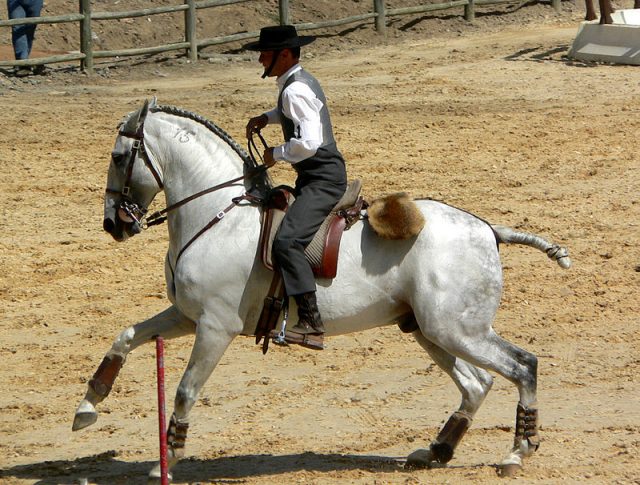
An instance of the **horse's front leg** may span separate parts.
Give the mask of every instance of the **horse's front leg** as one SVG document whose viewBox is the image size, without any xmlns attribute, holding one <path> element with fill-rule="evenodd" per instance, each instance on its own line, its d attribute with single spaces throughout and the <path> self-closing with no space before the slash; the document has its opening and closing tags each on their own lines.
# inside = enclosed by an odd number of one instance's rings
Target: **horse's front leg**
<svg viewBox="0 0 640 485">
<path fill-rule="evenodd" d="M 231 342 L 242 330 L 241 324 L 234 328 L 227 328 L 220 324 L 202 320 L 197 323 L 195 340 L 190 359 L 177 390 L 174 405 L 174 411 L 169 421 L 167 436 L 167 462 L 169 471 L 184 456 L 184 452 L 189 424 L 189 413 L 196 401 L 200 391 L 213 371 Z M 149 479 L 158 479 L 162 476 L 159 462 L 149 473 Z"/>
<path fill-rule="evenodd" d="M 597 19 L 597 15 L 595 9 L 594 10 L 593 0 L 585 0 L 586 10 L 585 20 L 588 21 L 592 21 L 596 19 Z"/>
<path fill-rule="evenodd" d="M 613 23 L 612 17 L 611 15 L 614 11 L 613 6 L 612 8 L 611 0 L 599 0 L 600 12 L 600 24 L 605 24 L 609 25 Z"/>
<path fill-rule="evenodd" d="M 171 307 L 149 319 L 127 328 L 117 337 L 88 384 L 86 395 L 80 403 L 76 411 L 72 428 L 73 432 L 89 426 L 97 421 L 98 416 L 95 406 L 107 397 L 128 354 L 137 347 L 159 335 L 166 339 L 170 339 L 194 333 L 195 329 L 195 324 L 180 313 L 175 307 Z"/>
</svg>

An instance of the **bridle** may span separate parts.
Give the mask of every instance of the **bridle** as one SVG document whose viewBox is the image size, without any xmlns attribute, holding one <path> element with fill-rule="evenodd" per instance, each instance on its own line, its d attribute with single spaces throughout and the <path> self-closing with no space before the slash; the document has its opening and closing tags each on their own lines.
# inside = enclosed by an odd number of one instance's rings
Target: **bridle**
<svg viewBox="0 0 640 485">
<path fill-rule="evenodd" d="M 128 155 L 126 163 L 126 176 L 124 185 L 122 190 L 115 190 L 107 187 L 105 192 L 122 196 L 122 200 L 118 208 L 118 212 L 121 211 L 127 216 L 135 221 L 142 228 L 146 227 L 144 220 L 147 210 L 141 206 L 131 198 L 131 189 L 130 187 L 135 161 L 139 154 L 156 181 L 160 190 L 164 190 L 164 185 L 161 177 L 151 161 L 146 151 L 144 144 L 144 122 L 148 111 L 144 110 L 141 114 L 137 122 L 137 126 L 135 132 L 123 131 L 119 131 L 119 136 L 133 139 L 133 143 Z"/>
<path fill-rule="evenodd" d="M 118 135 L 133 139 L 132 147 L 128 154 L 125 184 L 121 190 L 106 188 L 106 193 L 117 194 L 121 196 L 122 200 L 118 207 L 116 216 L 122 220 L 119 214 L 120 211 L 137 223 L 142 230 L 152 226 L 158 225 L 166 221 L 168 213 L 202 196 L 233 185 L 242 180 L 250 179 L 267 170 L 267 166 L 258 163 L 254 152 L 258 152 L 255 142 L 251 136 L 248 143 L 252 167 L 242 175 L 191 195 L 152 214 L 147 217 L 147 210 L 131 198 L 131 182 L 135 160 L 139 154 L 152 174 L 160 190 L 165 189 L 162 179 L 147 153 L 144 143 L 144 123 L 147 113 L 146 109 L 140 116 L 135 132 L 120 131 Z M 178 253 L 175 263 L 176 266 L 180 257 L 189 246 L 204 233 L 224 218 L 227 213 L 243 201 L 253 204 L 261 204 L 263 199 L 245 192 L 241 195 L 233 198 L 231 204 L 222 210 L 187 242 Z M 268 146 L 263 136 L 257 130 L 256 134 L 266 149 Z"/>
</svg>

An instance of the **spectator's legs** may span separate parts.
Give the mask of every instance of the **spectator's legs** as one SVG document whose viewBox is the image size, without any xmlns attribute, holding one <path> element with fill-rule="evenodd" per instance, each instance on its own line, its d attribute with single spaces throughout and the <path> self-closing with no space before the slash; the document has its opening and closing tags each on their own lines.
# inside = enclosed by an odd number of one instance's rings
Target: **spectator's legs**
<svg viewBox="0 0 640 485">
<path fill-rule="evenodd" d="M 12 27 L 12 41 L 14 49 L 14 53 L 17 60 L 28 59 L 31 51 L 36 25 L 18 25 Z M 7 6 L 10 19 L 14 19 L 40 16 L 41 8 L 42 10 L 43 0 L 7 0 Z"/>
</svg>

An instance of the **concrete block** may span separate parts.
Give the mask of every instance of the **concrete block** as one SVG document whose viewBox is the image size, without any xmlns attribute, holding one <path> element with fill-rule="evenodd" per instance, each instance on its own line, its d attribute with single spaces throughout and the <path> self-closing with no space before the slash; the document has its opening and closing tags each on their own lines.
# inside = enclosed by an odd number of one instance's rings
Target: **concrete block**
<svg viewBox="0 0 640 485">
<path fill-rule="evenodd" d="M 618 10 L 612 14 L 614 24 L 600 25 L 598 20 L 581 23 L 572 47 L 567 55 L 571 58 L 586 61 L 597 61 L 621 64 L 640 65 L 640 9 Z"/>
</svg>

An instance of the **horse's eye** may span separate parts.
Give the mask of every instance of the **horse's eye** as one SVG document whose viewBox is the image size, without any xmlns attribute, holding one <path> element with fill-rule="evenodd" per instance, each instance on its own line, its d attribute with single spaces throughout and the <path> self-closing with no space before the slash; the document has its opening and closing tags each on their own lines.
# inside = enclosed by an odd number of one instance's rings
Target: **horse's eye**
<svg viewBox="0 0 640 485">
<path fill-rule="evenodd" d="M 121 165 L 124 159 L 124 154 L 120 153 L 112 152 L 112 153 L 111 157 L 113 162 L 117 165 Z"/>
</svg>

